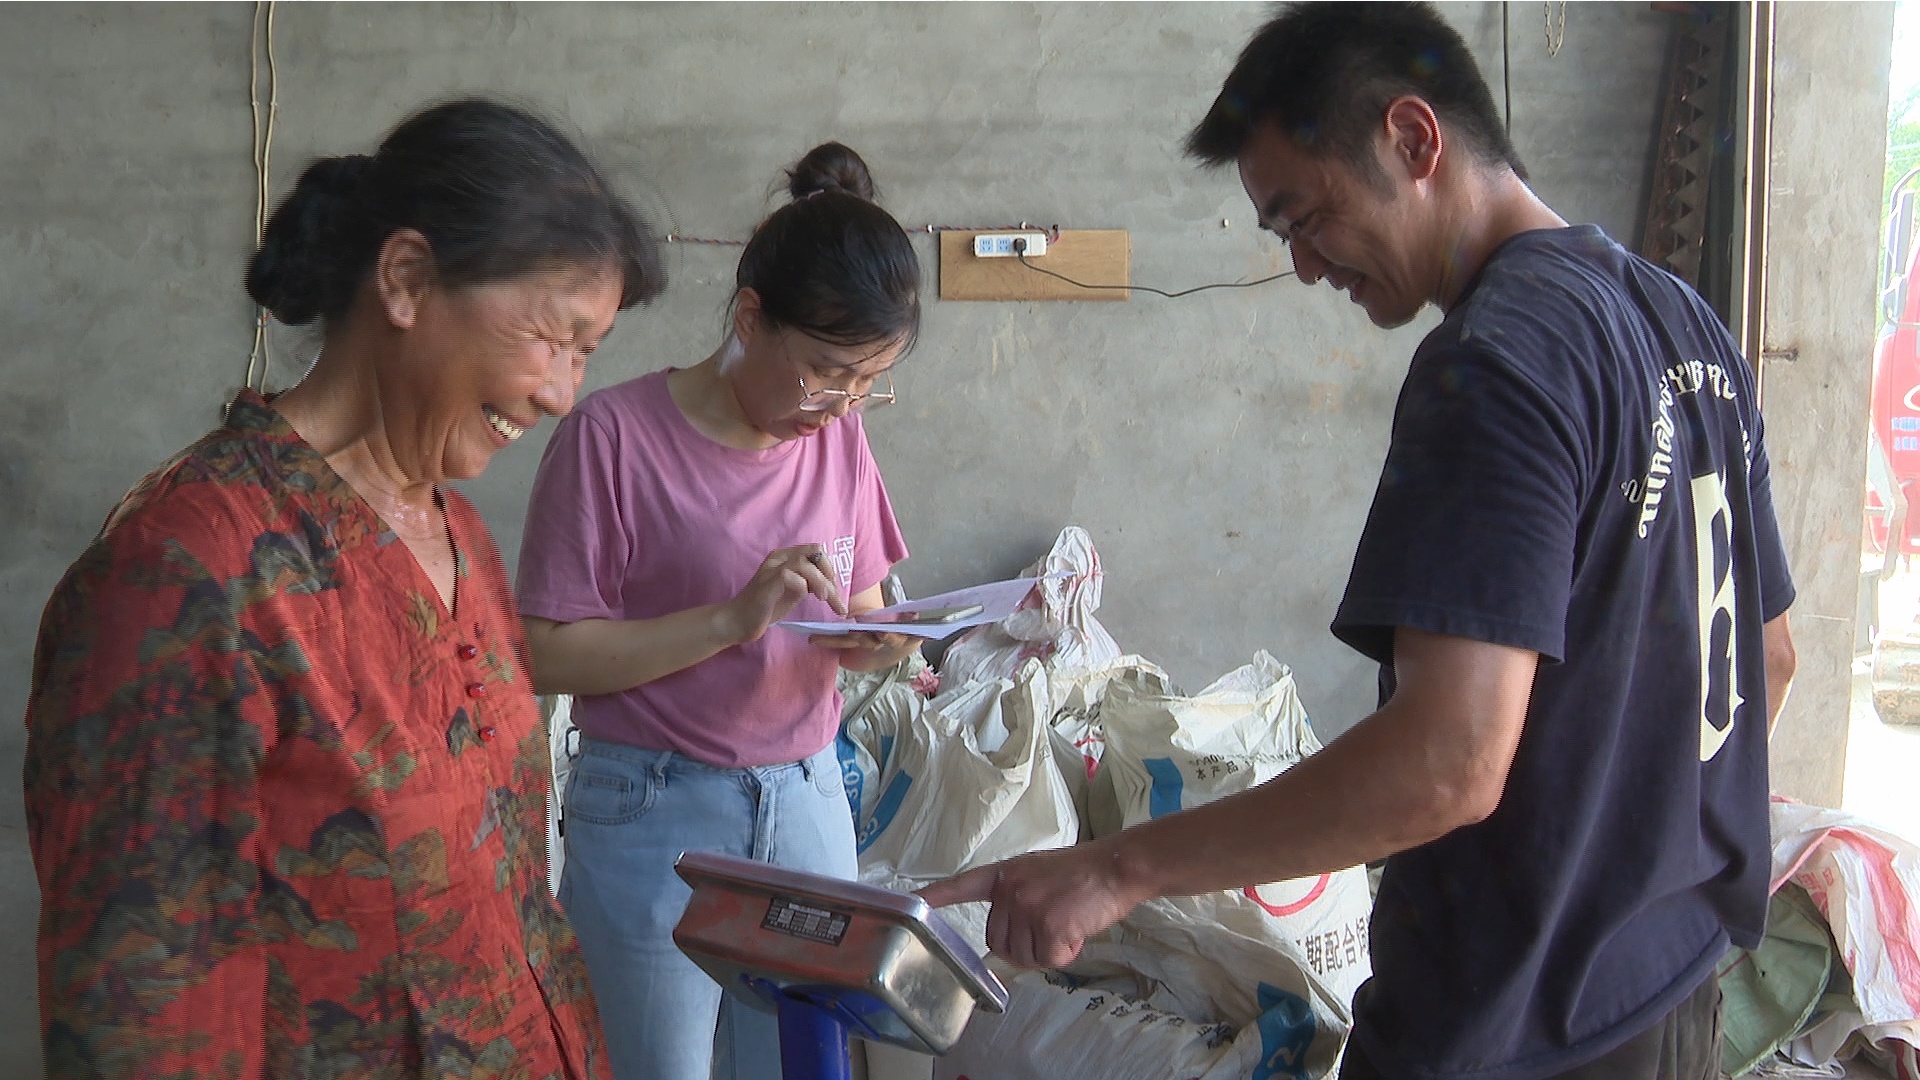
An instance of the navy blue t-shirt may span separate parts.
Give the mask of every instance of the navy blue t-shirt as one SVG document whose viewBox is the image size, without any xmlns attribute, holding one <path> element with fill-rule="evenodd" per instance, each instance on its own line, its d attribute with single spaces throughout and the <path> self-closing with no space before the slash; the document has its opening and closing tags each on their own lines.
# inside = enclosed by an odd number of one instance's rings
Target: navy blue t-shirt
<svg viewBox="0 0 1920 1080">
<path fill-rule="evenodd" d="M 1355 1037 L 1381 1072 L 1394 1077 L 1530 1080 L 1585 1064 L 1649 1027 L 1712 973 L 1729 940 L 1751 948 L 1763 932 L 1769 857 L 1766 702 L 1762 625 L 1785 612 L 1795 596 L 1774 515 L 1753 374 L 1713 312 L 1690 288 L 1586 226 L 1522 233 L 1498 247 L 1465 297 L 1419 347 L 1397 403 L 1390 448 L 1333 633 L 1386 666 L 1397 626 L 1535 650 L 1542 657 L 1518 750 L 1499 806 L 1489 819 L 1388 860 L 1372 922 L 1373 979 L 1357 994 Z"/>
</svg>

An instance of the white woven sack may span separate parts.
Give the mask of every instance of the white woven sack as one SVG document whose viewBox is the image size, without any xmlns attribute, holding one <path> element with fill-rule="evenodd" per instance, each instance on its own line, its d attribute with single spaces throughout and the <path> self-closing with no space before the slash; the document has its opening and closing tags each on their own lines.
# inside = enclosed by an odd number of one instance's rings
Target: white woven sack
<svg viewBox="0 0 1920 1080">
<path fill-rule="evenodd" d="M 1343 895 L 1315 898 L 1325 919 L 1353 918 L 1344 929 L 1327 933 L 1346 942 L 1340 946 L 1342 967 L 1317 970 L 1305 960 L 1300 944 L 1288 936 L 1301 924 L 1275 919 L 1237 892 L 1157 899 L 1140 906 L 1082 955 L 1129 967 L 1159 985 L 1155 1002 L 1186 1015 L 1229 1022 L 1243 1029 L 1242 1041 L 1259 1049 L 1252 1058 L 1279 1070 L 1259 1076 L 1318 1077 L 1332 1075 L 1352 1024 L 1351 993 L 1367 973 L 1366 907 L 1354 917 L 1349 884 L 1357 874 L 1364 902 L 1364 873 L 1352 871 L 1330 876 Z"/>
<path fill-rule="evenodd" d="M 916 707 L 882 710 L 848 722 L 847 740 L 871 759 L 872 780 L 861 800 L 858 834 L 861 880 L 898 889 L 916 888 L 978 866 L 1035 850 L 1068 846 L 1078 841 L 1078 821 L 1071 795 L 1052 754 L 1047 725 L 1049 694 L 1045 671 L 1035 662 L 1016 679 L 974 683 L 940 695 Z"/>
<path fill-rule="evenodd" d="M 1120 813 L 1119 821 L 1095 822 L 1097 836 L 1252 788 L 1284 771 L 1321 748 L 1297 695 L 1289 668 L 1262 650 L 1251 663 L 1228 673 L 1195 695 L 1160 693 L 1127 680 L 1108 687 L 1100 712 L 1106 743 L 1099 771 L 1109 775 Z"/>
<path fill-rule="evenodd" d="M 1235 1030 L 1231 1025 L 1202 1023 L 1154 1007 L 1142 1000 L 1130 978 L 1097 985 L 1056 972 L 1022 972 L 1007 981 L 1010 1001 L 1004 1014 L 977 1012 L 956 1045 L 935 1063 L 935 1080 L 1195 1080 L 1209 1073 L 1217 1060 L 1232 1052 Z"/>
<path fill-rule="evenodd" d="M 1158 694 L 1127 680 L 1109 686 L 1100 711 L 1107 742 L 1089 799 L 1090 827 L 1095 837 L 1253 788 L 1321 749 L 1287 667 L 1262 650 L 1249 664 L 1229 673 L 1196 695 Z M 1363 868 L 1356 867 L 1310 878 L 1161 902 L 1179 909 L 1197 925 L 1217 925 L 1234 931 L 1314 982 L 1314 999 L 1340 1003 L 1338 1010 L 1321 1012 L 1345 1025 L 1353 993 L 1371 972 L 1367 933 L 1372 901 Z M 1241 989 L 1242 1007 L 1253 1002 L 1253 986 Z"/>
<path fill-rule="evenodd" d="M 1088 533 L 1079 526 L 1068 526 L 1058 535 L 1050 553 L 1023 571 L 1021 576 L 1039 578 L 1036 589 L 1015 613 L 1003 620 L 967 631 L 946 650 L 939 668 L 943 685 L 958 686 L 973 681 L 1012 677 L 1028 660 L 1041 660 L 1052 673 L 1102 667 L 1121 657 L 1121 648 L 1092 614 L 1100 606 L 1103 575 L 1099 558 Z"/>
<path fill-rule="evenodd" d="M 1089 793 L 1107 740 L 1101 713 L 1109 687 L 1123 681 L 1142 694 L 1161 695 L 1176 693 L 1164 669 L 1137 655 L 1126 655 L 1098 668 L 1072 671 L 1055 671 L 1049 679 L 1052 692 L 1052 745 L 1055 758 L 1073 796 L 1080 820 L 1082 836 L 1093 836 Z"/>
</svg>

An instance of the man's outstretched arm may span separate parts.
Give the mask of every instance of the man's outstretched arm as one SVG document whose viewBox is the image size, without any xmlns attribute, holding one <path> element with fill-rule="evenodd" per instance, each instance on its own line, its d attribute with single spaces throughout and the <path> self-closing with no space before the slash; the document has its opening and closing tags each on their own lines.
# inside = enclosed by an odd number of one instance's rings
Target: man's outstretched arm
<svg viewBox="0 0 1920 1080">
<path fill-rule="evenodd" d="M 1389 702 L 1324 749 L 1283 774 L 1249 791 L 1141 825 L 1101 841 L 1019 857 L 923 888 L 920 895 L 933 905 L 989 900 L 988 946 L 1006 959 L 1024 966 L 1060 966 L 1072 961 L 1086 938 L 1115 923 L 1140 902 L 1160 896 L 1191 895 L 1331 872 L 1416 847 L 1490 815 L 1499 803 L 1524 724 L 1538 658 L 1535 652 L 1403 628 L 1395 632 L 1395 694 Z"/>
</svg>

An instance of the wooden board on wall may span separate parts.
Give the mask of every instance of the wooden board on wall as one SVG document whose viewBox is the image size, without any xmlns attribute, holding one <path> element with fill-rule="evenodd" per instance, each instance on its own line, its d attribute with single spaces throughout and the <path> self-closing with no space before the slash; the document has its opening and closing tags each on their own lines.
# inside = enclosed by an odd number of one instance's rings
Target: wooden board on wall
<svg viewBox="0 0 1920 1080">
<path fill-rule="evenodd" d="M 1034 270 L 1037 266 L 1087 284 L 1130 285 L 1130 237 L 1126 230 L 1069 230 L 1049 242 L 1046 254 L 1023 265 L 1019 259 L 1004 257 L 978 257 L 973 254 L 973 232 L 940 232 L 940 299 L 945 300 L 1002 301 L 1037 300 L 1128 300 L 1130 289 L 1085 289 Z"/>
</svg>

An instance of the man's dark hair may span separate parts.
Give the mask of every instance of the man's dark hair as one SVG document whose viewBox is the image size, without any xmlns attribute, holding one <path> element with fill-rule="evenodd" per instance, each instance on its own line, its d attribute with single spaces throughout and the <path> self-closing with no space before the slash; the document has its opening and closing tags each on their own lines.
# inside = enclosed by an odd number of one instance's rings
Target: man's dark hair
<svg viewBox="0 0 1920 1080">
<path fill-rule="evenodd" d="M 1526 175 L 1487 85 L 1462 37 L 1426 3 L 1296 3 L 1287 5 L 1256 33 L 1239 57 L 1210 110 L 1185 141 L 1187 154 L 1212 167 L 1235 162 L 1258 125 L 1271 121 L 1310 154 L 1339 158 L 1372 178 L 1380 175 L 1371 142 L 1387 103 L 1403 94 L 1420 97 L 1433 108 L 1450 140 L 1485 165 L 1505 165 L 1524 180 Z"/>
</svg>

